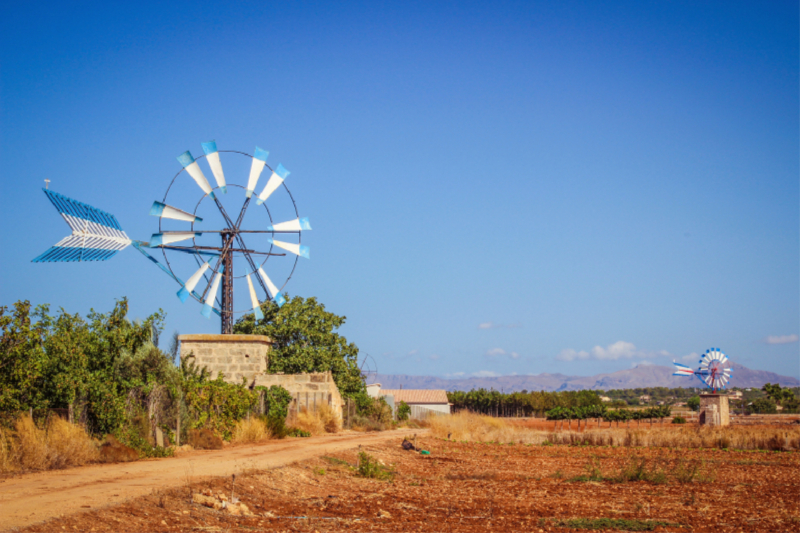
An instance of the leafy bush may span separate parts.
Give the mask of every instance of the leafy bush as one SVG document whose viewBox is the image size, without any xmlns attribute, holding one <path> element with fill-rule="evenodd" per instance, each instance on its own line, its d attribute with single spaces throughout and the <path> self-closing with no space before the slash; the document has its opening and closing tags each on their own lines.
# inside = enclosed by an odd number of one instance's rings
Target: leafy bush
<svg viewBox="0 0 800 533">
<path fill-rule="evenodd" d="M 672 420 L 672 424 L 686 424 L 687 422 L 688 421 L 684 418 L 680 416 L 675 416 Z"/>
<path fill-rule="evenodd" d="M 278 385 L 272 385 L 269 389 L 262 387 L 255 388 L 264 394 L 268 407 L 265 417 L 268 428 L 272 435 L 278 438 L 285 438 L 287 430 L 285 424 L 288 413 L 288 407 L 292 400 L 291 394 L 285 389 Z"/>
<path fill-rule="evenodd" d="M 311 437 L 311 433 L 296 427 L 291 427 L 287 429 L 286 436 L 291 437 Z"/>
<path fill-rule="evenodd" d="M 410 406 L 404 401 L 400 401 L 397 407 L 397 421 L 404 421 L 408 420 L 409 416 L 410 416 L 411 410 Z"/>
<path fill-rule="evenodd" d="M 366 452 L 363 451 L 358 453 L 358 465 L 356 469 L 356 475 L 360 477 L 391 481 L 395 475 L 394 471 L 378 462 L 377 460 Z"/>
</svg>

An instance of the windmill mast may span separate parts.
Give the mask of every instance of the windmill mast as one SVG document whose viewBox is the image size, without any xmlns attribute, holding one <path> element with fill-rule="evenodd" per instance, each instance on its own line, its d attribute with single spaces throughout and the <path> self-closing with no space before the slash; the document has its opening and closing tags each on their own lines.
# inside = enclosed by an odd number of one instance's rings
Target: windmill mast
<svg viewBox="0 0 800 533">
<path fill-rule="evenodd" d="M 234 232 L 222 232 L 222 248 L 228 250 L 223 259 L 223 263 L 224 269 L 222 279 L 221 308 L 221 334 L 232 334 L 233 322 L 233 266 L 232 253 L 230 249 L 233 243 L 234 236 Z"/>
</svg>

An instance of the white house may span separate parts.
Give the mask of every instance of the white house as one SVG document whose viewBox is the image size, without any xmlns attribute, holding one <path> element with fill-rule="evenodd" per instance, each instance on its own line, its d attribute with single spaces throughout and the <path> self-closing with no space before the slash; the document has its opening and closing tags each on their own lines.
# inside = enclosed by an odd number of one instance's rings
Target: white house
<svg viewBox="0 0 800 533">
<path fill-rule="evenodd" d="M 367 385 L 367 394 L 372 398 L 386 397 L 388 403 L 394 408 L 402 401 L 409 405 L 412 409 L 412 417 L 417 418 L 423 418 L 431 411 L 447 414 L 450 414 L 450 406 L 445 390 L 429 389 L 382 389 L 380 383 Z"/>
</svg>

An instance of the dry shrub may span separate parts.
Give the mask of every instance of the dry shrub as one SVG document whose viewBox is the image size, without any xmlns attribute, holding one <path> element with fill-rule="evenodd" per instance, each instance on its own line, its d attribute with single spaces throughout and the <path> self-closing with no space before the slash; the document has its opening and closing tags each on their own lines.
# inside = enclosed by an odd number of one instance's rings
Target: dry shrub
<svg viewBox="0 0 800 533">
<path fill-rule="evenodd" d="M 327 404 L 322 404 L 317 407 L 316 415 L 321 421 L 326 432 L 331 433 L 336 433 L 341 430 L 341 417 Z"/>
<path fill-rule="evenodd" d="M 0 428 L 0 472 L 10 472 L 18 470 L 39 470 L 54 469 L 81 465 L 97 461 L 99 457 L 97 444 L 85 431 L 81 426 L 72 424 L 58 417 L 52 418 L 46 430 L 38 427 L 30 416 L 22 415 L 16 420 L 13 431 Z"/>
<path fill-rule="evenodd" d="M 139 457 L 139 453 L 135 450 L 121 443 L 112 435 L 107 435 L 99 451 L 100 461 L 106 463 L 136 461 Z"/>
<path fill-rule="evenodd" d="M 318 412 L 309 411 L 307 408 L 303 407 L 292 422 L 291 425 L 300 429 L 306 431 L 312 435 L 319 435 L 325 433 L 325 425 L 321 418 L 319 417 Z"/>
<path fill-rule="evenodd" d="M 47 432 L 47 445 L 49 449 L 50 468 L 62 468 L 66 466 L 77 466 L 97 461 L 99 454 L 96 443 L 86 432 L 83 427 L 71 423 L 59 417 L 55 417 L 50 420 Z"/>
<path fill-rule="evenodd" d="M 462 411 L 456 414 L 433 417 L 429 419 L 432 434 L 437 437 L 466 441 L 539 444 L 546 442 L 554 444 L 603 446 L 689 448 L 726 448 L 748 450 L 800 450 L 800 428 L 754 428 L 738 426 L 716 427 L 672 427 L 647 429 L 608 428 L 587 430 L 583 432 L 569 431 L 547 431 L 530 429 L 513 425 L 501 419 Z"/>
<path fill-rule="evenodd" d="M 30 416 L 25 415 L 19 417 L 15 423 L 15 436 L 17 443 L 17 462 L 23 469 L 40 470 L 47 469 L 50 464 L 49 452 L 47 444 L 47 435 L 46 431 L 38 428 Z"/>
<path fill-rule="evenodd" d="M 16 444 L 13 438 L 12 432 L 0 426 L 0 473 L 5 473 L 13 471 L 17 469 L 16 454 Z"/>
<path fill-rule="evenodd" d="M 189 444 L 196 449 L 222 449 L 223 445 L 222 438 L 218 436 L 212 431 L 209 429 L 194 429 L 189 431 Z"/>
<path fill-rule="evenodd" d="M 271 433 L 265 423 L 260 419 L 252 416 L 250 419 L 245 419 L 238 421 L 233 431 L 232 442 L 237 443 L 249 443 L 262 441 L 271 437 Z"/>
</svg>

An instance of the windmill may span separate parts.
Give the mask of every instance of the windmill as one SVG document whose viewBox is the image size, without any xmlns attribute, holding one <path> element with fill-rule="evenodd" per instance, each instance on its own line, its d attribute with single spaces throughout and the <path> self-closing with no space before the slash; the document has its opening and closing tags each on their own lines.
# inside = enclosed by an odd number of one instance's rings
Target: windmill
<svg viewBox="0 0 800 533">
<path fill-rule="evenodd" d="M 730 365 L 728 357 L 718 348 L 711 348 L 706 351 L 699 361 L 700 365 L 697 370 L 693 370 L 689 367 L 676 362 L 672 363 L 676 366 L 676 372 L 673 373 L 674 376 L 697 376 L 704 384 L 715 392 L 726 387 L 733 371 Z"/>
<path fill-rule="evenodd" d="M 253 155 L 237 151 L 218 151 L 215 141 L 201 144 L 204 154 L 195 159 L 188 150 L 177 158 L 182 167 L 172 179 L 162 199 L 153 203 L 149 214 L 158 218 L 158 231 L 146 242 L 130 239 L 112 214 L 67 197 L 46 187 L 43 191 L 71 228 L 72 233 L 32 261 L 39 262 L 106 261 L 131 244 L 181 286 L 176 295 L 183 303 L 191 297 L 202 304 L 201 314 L 209 319 L 213 312 L 221 317 L 221 333 L 231 334 L 236 313 L 253 312 L 259 320 L 264 318 L 259 303 L 268 299 L 280 306 L 286 301 L 282 291 L 292 276 L 300 257 L 309 258 L 309 248 L 301 242 L 302 232 L 312 230 L 308 218 L 300 218 L 296 203 L 285 182 L 290 172 L 280 164 L 274 169 L 267 164 L 268 152 L 257 147 Z M 248 177 L 246 186 L 226 182 L 220 154 L 225 154 L 227 166 Z M 234 309 L 234 284 L 244 287 L 246 281 L 250 305 L 243 309 Z M 212 187 L 198 163 L 204 158 L 214 177 L 217 187 Z M 259 181 L 266 168 L 270 173 L 261 193 L 257 193 Z M 227 200 L 228 207 L 236 205 L 235 217 L 230 216 L 222 197 Z M 156 249 L 163 255 L 163 263 L 151 255 Z M 279 287 L 272 279 L 283 279 Z M 190 210 L 181 209 L 187 202 Z M 266 271 L 275 272 L 270 278 Z"/>
</svg>

